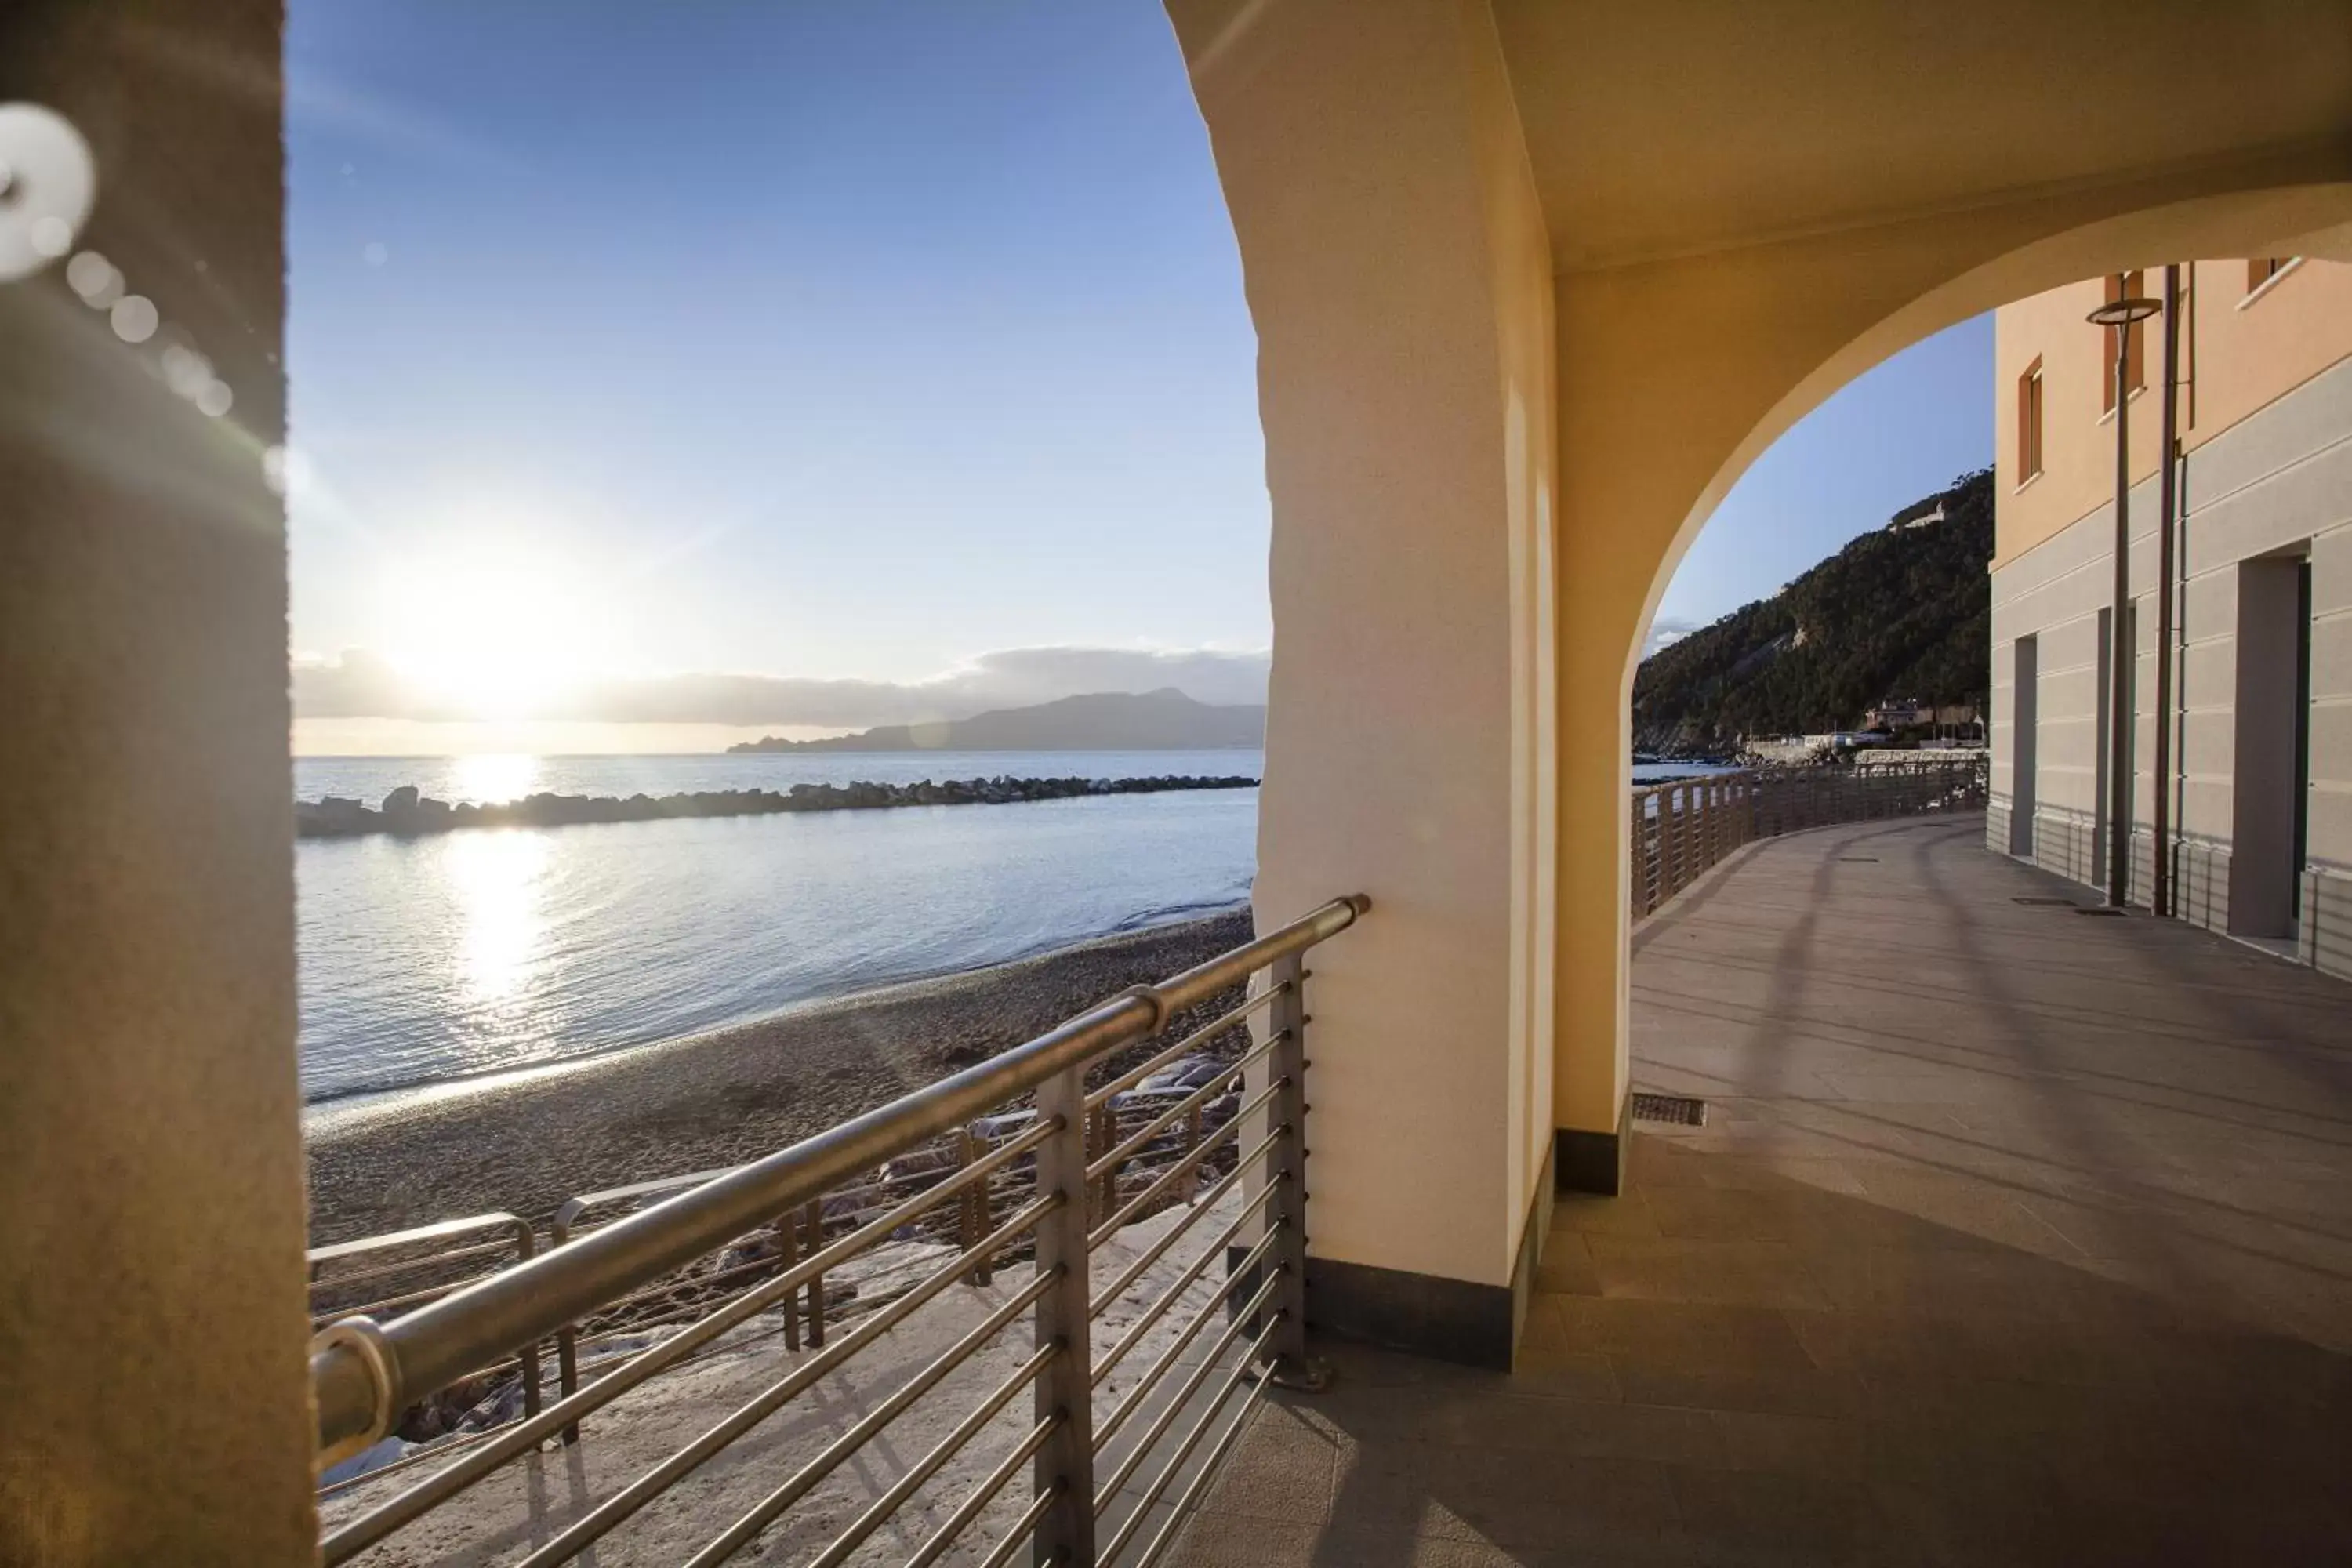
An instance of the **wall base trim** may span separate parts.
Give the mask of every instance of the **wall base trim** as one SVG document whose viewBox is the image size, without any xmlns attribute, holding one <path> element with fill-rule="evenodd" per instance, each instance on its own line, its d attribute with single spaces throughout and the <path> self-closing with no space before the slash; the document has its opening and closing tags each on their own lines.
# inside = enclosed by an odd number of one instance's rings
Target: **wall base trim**
<svg viewBox="0 0 2352 1568">
<path fill-rule="evenodd" d="M 1616 1131 L 1601 1131 L 1580 1129 L 1559 1129 L 1555 1134 L 1554 1164 L 1558 1191 L 1615 1196 L 1624 1191 L 1630 1141 L 1630 1090 L 1619 1108 Z"/>
<path fill-rule="evenodd" d="M 1502 1372 L 1511 1371 L 1543 1245 L 1549 1235 L 1553 1198 L 1553 1172 L 1549 1155 L 1530 1201 L 1508 1285 L 1493 1285 L 1308 1256 L 1307 1262 L 1307 1310 L 1309 1328 L 1316 1332 L 1441 1361 Z M 1229 1247 L 1228 1268 L 1237 1264 L 1247 1249 Z M 1234 1294 L 1245 1300 L 1255 1282 L 1244 1282 Z"/>
</svg>

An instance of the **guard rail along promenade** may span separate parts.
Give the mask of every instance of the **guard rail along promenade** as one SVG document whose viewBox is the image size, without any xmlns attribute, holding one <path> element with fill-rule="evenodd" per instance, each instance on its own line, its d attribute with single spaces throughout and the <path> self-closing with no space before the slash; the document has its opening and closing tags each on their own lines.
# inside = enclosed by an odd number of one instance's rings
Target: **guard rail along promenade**
<svg viewBox="0 0 2352 1568">
<path fill-rule="evenodd" d="M 1814 827 L 1949 810 L 1982 809 L 1987 796 L 1987 764 L 1979 755 L 1952 761 L 1934 752 L 1879 755 L 1869 767 L 1766 769 L 1707 775 L 1638 787 L 1632 793 L 1630 908 L 1634 920 L 1654 912 L 1696 879 L 1750 841 Z"/>
<path fill-rule="evenodd" d="M 1366 915 L 1370 900 L 1352 895 L 1164 983 L 1128 990 L 1027 1043 L 771 1156 L 730 1170 L 583 1195 L 558 1211 L 546 1247 L 514 1215 L 482 1215 L 313 1252 L 313 1380 L 322 1472 L 406 1426 L 435 1439 L 392 1464 L 321 1487 L 322 1562 L 343 1563 L 402 1531 L 461 1535 L 525 1456 L 535 1499 L 544 1447 L 576 1458 L 570 1503 L 465 1544 L 466 1562 L 567 1563 L 632 1519 L 660 1539 L 622 1560 L 718 1563 L 746 1549 L 813 1563 L 960 1561 L 1149 1564 L 1160 1558 L 1270 1384 L 1317 1380 L 1305 1354 L 1307 952 Z M 646 1450 L 641 1415 L 602 1411 L 667 1375 L 686 1387 L 691 1440 Z M 758 1385 L 732 1409 L 697 1379 L 750 1365 L 760 1352 Z M 929 1409 L 877 1442 L 923 1398 L 982 1374 L 960 1416 Z M 756 1484 L 748 1500 L 724 1499 L 712 1461 L 764 1426 L 726 1479 Z M 461 1405 L 503 1380 L 505 1394 L 442 1431 L 450 1390 Z M 1164 1045 L 1178 1016 L 1207 1005 L 1213 1016 Z M 628 1463 L 582 1495 L 586 1462 Z M 904 1324 L 918 1351 L 875 1346 Z M 541 1386 L 549 1347 L 561 1368 L 553 1388 Z"/>
</svg>

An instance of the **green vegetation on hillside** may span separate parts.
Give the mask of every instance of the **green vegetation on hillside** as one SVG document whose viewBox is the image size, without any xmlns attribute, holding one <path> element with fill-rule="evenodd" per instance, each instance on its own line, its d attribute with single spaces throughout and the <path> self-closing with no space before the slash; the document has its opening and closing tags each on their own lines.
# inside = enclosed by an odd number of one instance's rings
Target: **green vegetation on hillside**
<svg viewBox="0 0 2352 1568">
<path fill-rule="evenodd" d="M 1633 731 L 1637 750 L 1671 754 L 1729 751 L 1742 737 L 1814 733 L 1856 728 L 1866 710 L 1886 698 L 1904 698 L 1938 705 L 1984 704 L 1989 664 L 1989 566 L 1993 546 L 1994 505 L 1991 471 L 1965 474 L 1949 489 L 1903 510 L 1888 526 L 1859 538 L 1782 589 L 1664 647 L 1641 664 L 1633 682 Z"/>
</svg>

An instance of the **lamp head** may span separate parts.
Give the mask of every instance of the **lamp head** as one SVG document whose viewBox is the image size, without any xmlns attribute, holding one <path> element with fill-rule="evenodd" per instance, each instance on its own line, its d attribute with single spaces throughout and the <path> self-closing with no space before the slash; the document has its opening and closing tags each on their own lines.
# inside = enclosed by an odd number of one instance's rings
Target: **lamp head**
<svg viewBox="0 0 2352 1568">
<path fill-rule="evenodd" d="M 2126 326 L 2147 319 L 2160 312 L 2162 306 L 2160 301 L 2149 298 L 2127 297 L 2107 301 L 2087 314 L 2086 320 L 2091 323 L 2102 326 Z"/>
</svg>

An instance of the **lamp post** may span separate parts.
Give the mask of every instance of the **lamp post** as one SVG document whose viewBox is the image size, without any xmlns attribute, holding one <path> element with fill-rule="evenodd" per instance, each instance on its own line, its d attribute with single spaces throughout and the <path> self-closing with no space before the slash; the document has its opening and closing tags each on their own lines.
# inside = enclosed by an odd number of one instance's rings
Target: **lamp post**
<svg viewBox="0 0 2352 1568">
<path fill-rule="evenodd" d="M 2110 669 L 2106 699 L 2109 717 L 2109 785 L 2106 903 L 2119 910 L 2126 905 L 2129 881 L 2128 820 L 2132 798 L 2132 747 L 2126 697 L 2134 650 L 2126 646 L 2126 609 L 2129 604 L 2128 451 L 2129 335 L 2132 326 L 2158 313 L 2160 301 L 2125 294 L 2126 275 L 2116 276 L 2116 297 L 2089 313 L 2087 321 L 2115 331 L 2114 410 L 2116 424 L 2116 475 L 2113 605 L 2110 621 Z"/>
</svg>

